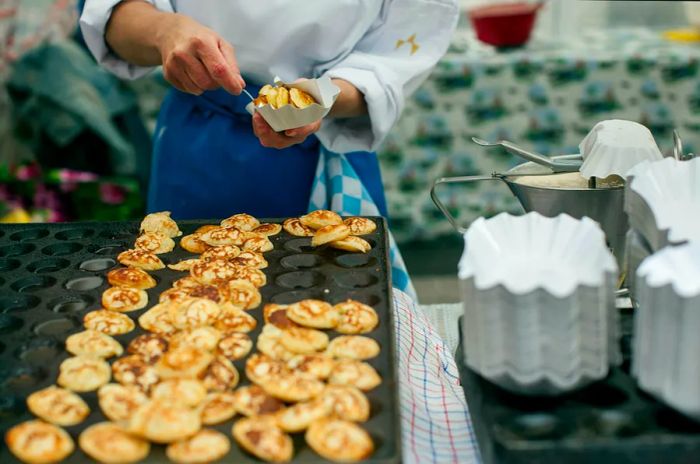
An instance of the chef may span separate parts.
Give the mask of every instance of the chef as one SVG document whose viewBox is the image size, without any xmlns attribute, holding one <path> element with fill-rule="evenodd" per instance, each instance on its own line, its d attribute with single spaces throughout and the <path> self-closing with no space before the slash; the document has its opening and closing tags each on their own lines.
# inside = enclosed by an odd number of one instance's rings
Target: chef
<svg viewBox="0 0 700 464">
<path fill-rule="evenodd" d="M 84 38 L 98 62 L 118 76 L 131 79 L 142 76 L 162 64 L 165 78 L 174 87 L 163 103 L 155 132 L 153 165 L 148 202 L 149 211 L 170 210 L 177 219 L 225 217 L 237 211 L 261 217 L 295 216 L 306 213 L 321 146 L 331 152 L 345 155 L 381 213 L 386 216 L 386 206 L 376 150 L 398 118 L 408 96 L 418 87 L 446 50 L 458 18 L 457 0 L 271 0 L 247 1 L 182 0 L 86 0 L 80 23 Z M 256 96 L 260 87 L 278 76 L 285 81 L 328 76 L 341 91 L 328 116 L 307 126 L 276 133 L 257 112 L 252 118 L 244 109 L 251 99 L 240 93 L 244 88 Z"/>
</svg>

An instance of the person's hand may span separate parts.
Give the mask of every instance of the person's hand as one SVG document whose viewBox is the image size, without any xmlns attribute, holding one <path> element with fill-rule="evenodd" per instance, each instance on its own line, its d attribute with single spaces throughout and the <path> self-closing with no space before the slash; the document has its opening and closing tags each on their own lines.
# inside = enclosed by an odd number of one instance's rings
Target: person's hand
<svg viewBox="0 0 700 464">
<path fill-rule="evenodd" d="M 253 129 L 255 134 L 263 147 L 282 149 L 304 142 L 308 136 L 318 131 L 321 125 L 321 120 L 318 120 L 308 125 L 278 133 L 273 130 L 260 113 L 256 112 L 253 116 Z"/>
<path fill-rule="evenodd" d="M 179 90 L 196 95 L 200 95 L 207 90 L 222 88 L 235 95 L 239 95 L 245 86 L 238 67 L 233 46 L 220 37 L 217 33 L 186 16 L 178 14 L 170 14 L 166 22 L 159 28 L 162 32 L 158 34 L 157 46 L 161 55 L 165 79 Z"/>
</svg>

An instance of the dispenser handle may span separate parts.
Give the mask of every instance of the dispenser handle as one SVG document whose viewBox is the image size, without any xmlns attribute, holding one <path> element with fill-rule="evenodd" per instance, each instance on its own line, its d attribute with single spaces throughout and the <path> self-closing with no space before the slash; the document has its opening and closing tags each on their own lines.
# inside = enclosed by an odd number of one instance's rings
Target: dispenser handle
<svg viewBox="0 0 700 464">
<path fill-rule="evenodd" d="M 437 207 L 460 234 L 464 234 L 468 229 L 459 225 L 459 224 L 439 198 L 437 194 L 437 187 L 442 184 L 455 183 L 466 183 L 480 181 L 490 181 L 497 180 L 506 183 L 502 176 L 495 174 L 487 176 L 468 176 L 446 177 L 439 178 L 434 181 L 430 193 L 432 200 Z"/>
</svg>

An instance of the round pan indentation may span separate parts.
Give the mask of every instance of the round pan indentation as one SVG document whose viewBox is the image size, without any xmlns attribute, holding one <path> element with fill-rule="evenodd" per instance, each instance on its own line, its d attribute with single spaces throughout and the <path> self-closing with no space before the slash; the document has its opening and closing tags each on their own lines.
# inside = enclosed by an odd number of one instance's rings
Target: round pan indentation
<svg viewBox="0 0 700 464">
<path fill-rule="evenodd" d="M 320 273 L 313 271 L 293 271 L 278 276 L 275 281 L 281 287 L 292 289 L 306 289 L 318 286 L 325 282 L 325 277 Z"/>
<path fill-rule="evenodd" d="M 306 237 L 304 238 L 298 238 L 287 241 L 284 245 L 285 249 L 299 253 L 314 252 L 315 248 L 311 246 L 311 237 Z"/>
<path fill-rule="evenodd" d="M 17 366 L 1 370 L 0 373 L 0 386 L 16 391 L 26 391 L 39 384 L 46 378 L 46 374 L 42 369 L 28 366 Z"/>
<path fill-rule="evenodd" d="M 0 398 L 0 420 L 4 420 L 15 419 L 18 415 L 22 414 L 25 408 L 23 400 L 16 396 L 12 395 L 2 395 Z"/>
<path fill-rule="evenodd" d="M 370 287 L 378 283 L 379 279 L 375 276 L 371 274 L 363 272 L 348 272 L 346 273 L 338 273 L 333 275 L 334 282 L 339 286 L 343 288 L 353 289 Z"/>
<path fill-rule="evenodd" d="M 39 274 L 56 272 L 67 268 L 70 266 L 70 262 L 68 260 L 60 258 L 48 258 L 36 261 L 35 261 L 27 265 L 27 270 L 33 273 Z"/>
<path fill-rule="evenodd" d="M 47 306 L 51 311 L 59 313 L 67 313 L 80 311 L 86 309 L 93 302 L 91 298 L 80 295 L 71 295 L 67 296 L 63 296 L 50 301 Z"/>
<path fill-rule="evenodd" d="M 19 260 L 15 259 L 0 259 L 0 272 L 12 271 L 20 267 L 21 263 Z"/>
<path fill-rule="evenodd" d="M 14 295 L 0 298 L 0 312 L 4 313 L 13 312 L 25 311 L 35 307 L 40 303 L 40 299 L 38 297 L 31 295 Z"/>
<path fill-rule="evenodd" d="M 48 246 L 42 249 L 43 253 L 50 256 L 61 256 L 70 255 L 75 253 L 81 250 L 83 246 L 77 243 L 67 242 L 69 243 L 56 243 Z"/>
<path fill-rule="evenodd" d="M 66 241 L 82 239 L 88 238 L 94 235 L 94 230 L 81 228 L 77 228 L 75 229 L 69 229 L 61 231 L 56 233 L 55 236 L 58 240 L 62 240 Z"/>
<path fill-rule="evenodd" d="M 531 414 L 525 414 L 518 416 L 508 424 L 509 431 L 520 437 L 529 440 L 546 440 L 559 438 L 565 435 L 565 429 L 558 418 L 550 414 L 542 413 L 535 413 Z"/>
<path fill-rule="evenodd" d="M 347 268 L 357 268 L 375 266 L 377 263 L 377 259 L 373 257 L 366 254 L 357 253 L 355 254 L 346 254 L 339 256 L 335 259 L 336 264 L 342 267 Z"/>
<path fill-rule="evenodd" d="M 55 358 L 63 351 L 62 346 L 56 341 L 49 339 L 34 339 L 16 349 L 15 356 L 20 360 L 31 364 L 42 365 L 50 365 L 55 362 Z"/>
<path fill-rule="evenodd" d="M 49 235 L 49 231 L 46 229 L 38 228 L 30 229 L 14 233 L 9 238 L 14 241 L 22 242 L 41 239 Z"/>
<path fill-rule="evenodd" d="M 47 276 L 30 276 L 11 283 L 11 288 L 17 292 L 26 293 L 38 291 L 44 288 L 52 287 L 56 282 L 55 278 Z"/>
<path fill-rule="evenodd" d="M 10 315 L 4 314 L 0 314 L 0 334 L 8 333 L 16 331 L 21 328 L 23 324 L 22 320 L 16 317 Z"/>
<path fill-rule="evenodd" d="M 101 255 L 117 255 L 126 249 L 124 245 L 120 243 L 111 243 L 107 244 L 96 244 L 88 246 L 88 251 L 91 253 Z"/>
<path fill-rule="evenodd" d="M 293 255 L 286 256 L 280 260 L 280 263 L 283 267 L 291 269 L 308 269 L 320 266 L 322 265 L 324 261 L 322 257 L 314 254 L 297 254 Z"/>
<path fill-rule="evenodd" d="M 134 229 L 133 232 L 125 231 L 103 231 L 98 234 L 99 237 L 114 240 L 132 240 L 138 233 L 138 229 Z"/>
<path fill-rule="evenodd" d="M 324 299 L 323 291 L 319 290 L 296 290 L 288 292 L 282 293 L 275 295 L 270 299 L 272 303 L 281 304 L 289 304 L 297 302 L 306 299 Z"/>
<path fill-rule="evenodd" d="M 77 325 L 76 321 L 66 318 L 62 318 L 58 319 L 54 319 L 42 322 L 38 324 L 34 327 L 34 333 L 40 336 L 62 336 L 74 330 Z"/>
<path fill-rule="evenodd" d="M 116 261 L 111 258 L 96 258 L 98 259 L 93 259 L 82 262 L 79 267 L 82 270 L 94 272 L 106 270 L 111 268 L 116 265 Z"/>
<path fill-rule="evenodd" d="M 86 291 L 95 289 L 99 287 L 103 284 L 104 280 L 101 276 L 90 276 L 88 277 L 83 277 L 72 279 L 66 282 L 65 288 L 71 290 Z"/>
<path fill-rule="evenodd" d="M 22 244 L 17 244 L 0 247 L 0 257 L 13 257 L 25 255 L 34 251 L 36 247 L 34 245 L 25 243 L 20 243 Z"/>
</svg>

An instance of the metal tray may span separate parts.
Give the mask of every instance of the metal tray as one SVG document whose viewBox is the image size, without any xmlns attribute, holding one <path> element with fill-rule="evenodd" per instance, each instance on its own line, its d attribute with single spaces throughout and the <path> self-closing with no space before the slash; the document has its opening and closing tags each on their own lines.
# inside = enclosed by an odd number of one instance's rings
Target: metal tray
<svg viewBox="0 0 700 464">
<path fill-rule="evenodd" d="M 618 464 L 697 463 L 700 459 L 700 425 L 663 405 L 637 388 L 635 380 L 630 375 L 630 355 L 633 321 L 632 309 L 621 310 L 621 349 L 624 361 L 621 367 L 612 368 L 607 378 L 583 389 L 561 397 L 553 398 L 520 397 L 509 393 L 491 384 L 466 367 L 462 347 L 462 325 L 460 320 L 460 344 L 457 350 L 456 359 L 483 461 L 487 464 L 562 464 Z"/>
<path fill-rule="evenodd" d="M 0 225 L 0 431 L 3 435 L 10 426 L 32 418 L 25 405 L 25 399 L 32 392 L 55 383 L 59 364 L 69 356 L 63 346 L 66 336 L 82 330 L 82 316 L 100 306 L 101 293 L 107 288 L 106 272 L 116 266 L 117 253 L 132 247 L 138 231 L 138 222 L 117 222 L 113 223 L 92 223 L 13 225 Z M 352 297 L 376 308 L 380 320 L 379 328 L 367 335 L 378 341 L 383 348 L 380 356 L 370 362 L 383 378 L 383 383 L 367 394 L 371 404 L 371 419 L 363 425 L 375 441 L 375 451 L 367 463 L 399 463 L 401 459 L 401 438 L 391 288 L 386 222 L 378 216 L 376 233 L 364 237 L 374 246 L 369 254 L 354 254 L 328 248 L 312 249 L 309 238 L 292 237 L 284 231 L 272 239 L 276 249 L 264 254 L 270 265 L 264 270 L 269 284 L 261 288 L 263 302 L 289 303 L 306 298 L 316 298 L 336 303 Z M 77 448 L 77 437 L 88 425 L 105 420 L 98 406 L 95 392 L 81 394 L 93 411 L 83 423 L 66 429 L 76 441 L 76 450 L 65 462 L 72 463 L 92 461 Z M 158 282 L 156 287 L 148 290 L 150 307 L 156 302 L 160 293 L 170 287 L 173 281 L 187 274 L 166 269 L 152 272 Z M 214 427 L 232 439 L 231 452 L 219 462 L 261 462 L 240 449 L 230 435 L 234 419 Z M 326 462 L 305 445 L 303 434 L 294 434 L 294 462 L 317 463 Z M 177 245 L 174 251 L 160 256 L 166 264 L 193 256 Z M 180 221 L 179 225 L 184 234 L 192 233 L 199 225 L 217 223 L 212 221 Z M 168 462 L 162 446 L 153 446 L 147 462 Z M 258 320 L 258 327 L 250 334 L 254 341 L 263 326 L 262 312 L 259 308 L 249 312 Z M 124 346 L 144 331 L 138 327 L 131 333 L 115 337 Z M 0 463 L 19 462 L 9 452 L 2 439 Z M 245 359 L 234 363 L 241 374 L 241 386 L 248 383 L 244 373 Z M 129 313 L 135 319 L 146 309 Z M 278 218 L 264 222 L 282 222 Z M 331 337 L 339 334 L 329 331 Z"/>
</svg>

